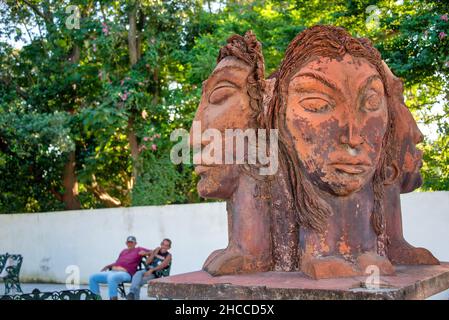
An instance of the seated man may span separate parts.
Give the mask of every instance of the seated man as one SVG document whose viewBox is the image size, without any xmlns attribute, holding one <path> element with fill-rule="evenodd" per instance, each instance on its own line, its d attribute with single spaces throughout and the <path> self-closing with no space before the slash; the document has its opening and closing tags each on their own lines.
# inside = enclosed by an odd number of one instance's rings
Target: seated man
<svg viewBox="0 0 449 320">
<path fill-rule="evenodd" d="M 145 254 L 148 256 L 147 261 L 147 266 L 146 270 L 141 270 L 136 272 L 133 277 L 130 292 L 127 296 L 128 300 L 140 300 L 140 290 L 142 286 L 150 280 L 161 276 L 162 271 L 169 268 L 172 260 L 172 255 L 168 251 L 171 247 L 171 240 L 166 238 L 161 242 L 161 246 L 155 249 L 150 253 Z"/>
<path fill-rule="evenodd" d="M 117 300 L 118 285 L 123 282 L 127 282 L 131 281 L 132 277 L 135 273 L 140 262 L 143 256 L 149 255 L 149 250 L 141 247 L 136 247 L 137 244 L 135 236 L 129 236 L 126 242 L 127 248 L 122 251 L 121 252 L 116 262 L 108 265 L 103 268 L 100 273 L 97 273 L 90 276 L 89 283 L 90 290 L 95 294 L 100 295 L 99 287 L 99 283 L 107 283 L 109 290 L 109 296 L 111 300 Z"/>
</svg>

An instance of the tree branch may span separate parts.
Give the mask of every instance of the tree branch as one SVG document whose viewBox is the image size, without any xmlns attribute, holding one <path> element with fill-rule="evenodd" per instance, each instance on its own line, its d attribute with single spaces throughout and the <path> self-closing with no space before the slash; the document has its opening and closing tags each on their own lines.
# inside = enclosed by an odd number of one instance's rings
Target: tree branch
<svg viewBox="0 0 449 320">
<path fill-rule="evenodd" d="M 24 3 L 36 14 L 46 21 L 47 23 L 52 24 L 53 24 L 53 22 L 48 15 L 44 14 L 36 5 L 26 0 L 20 0 Z"/>
<path fill-rule="evenodd" d="M 92 182 L 91 186 L 87 186 L 87 188 L 91 190 L 97 198 L 101 201 L 108 207 L 117 207 L 121 206 L 121 202 L 120 200 L 109 195 L 107 191 L 99 185 L 94 174 L 92 174 Z"/>
<path fill-rule="evenodd" d="M 58 201 L 63 202 L 63 196 L 57 191 L 52 187 L 51 186 L 50 192 L 55 196 Z"/>
</svg>

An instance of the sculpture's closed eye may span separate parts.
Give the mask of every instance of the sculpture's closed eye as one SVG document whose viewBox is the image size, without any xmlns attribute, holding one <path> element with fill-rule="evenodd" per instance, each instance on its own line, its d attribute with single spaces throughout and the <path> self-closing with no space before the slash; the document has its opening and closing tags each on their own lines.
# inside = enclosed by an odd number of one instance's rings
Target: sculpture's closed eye
<svg viewBox="0 0 449 320">
<path fill-rule="evenodd" d="M 299 103 L 306 111 L 313 112 L 317 112 L 315 113 L 322 112 L 326 112 L 331 110 L 332 106 L 330 102 L 322 98 L 314 97 L 303 98 Z"/>
<path fill-rule="evenodd" d="M 233 84 L 228 82 L 224 82 L 226 83 L 219 84 L 215 87 L 209 97 L 209 103 L 214 104 L 221 104 L 233 95 L 234 95 L 237 89 L 239 89 Z"/>
</svg>

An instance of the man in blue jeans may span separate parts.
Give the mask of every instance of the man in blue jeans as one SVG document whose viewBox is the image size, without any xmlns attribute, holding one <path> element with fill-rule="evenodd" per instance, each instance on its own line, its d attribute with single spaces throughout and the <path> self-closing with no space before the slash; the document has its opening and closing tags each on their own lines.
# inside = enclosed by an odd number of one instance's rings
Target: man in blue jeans
<svg viewBox="0 0 449 320">
<path fill-rule="evenodd" d="M 147 253 L 147 269 L 138 271 L 133 276 L 131 285 L 130 292 L 127 296 L 127 300 L 140 300 L 140 290 L 142 286 L 150 280 L 159 277 L 161 272 L 169 268 L 172 260 L 172 254 L 168 251 L 171 247 L 172 243 L 170 239 L 166 238 L 162 240 L 161 245 L 152 251 L 151 254 Z"/>
<path fill-rule="evenodd" d="M 149 250 L 141 247 L 136 247 L 137 243 L 135 236 L 129 236 L 126 242 L 127 248 L 121 252 L 116 262 L 108 265 L 103 268 L 100 273 L 97 273 L 90 276 L 89 283 L 90 290 L 95 294 L 100 295 L 99 283 L 108 283 L 109 296 L 111 300 L 117 300 L 118 285 L 123 282 L 130 282 L 137 269 L 142 257 L 151 253 Z"/>
</svg>

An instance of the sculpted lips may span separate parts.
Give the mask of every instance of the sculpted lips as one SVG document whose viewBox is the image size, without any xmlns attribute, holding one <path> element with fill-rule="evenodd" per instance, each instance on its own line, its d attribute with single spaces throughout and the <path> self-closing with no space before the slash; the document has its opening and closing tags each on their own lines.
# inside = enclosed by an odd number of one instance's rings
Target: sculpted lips
<svg viewBox="0 0 449 320">
<path fill-rule="evenodd" d="M 202 175 L 206 173 L 217 166 L 207 165 L 197 165 L 199 166 L 195 166 L 195 173 L 198 175 Z"/>
<path fill-rule="evenodd" d="M 335 161 L 331 162 L 330 165 L 337 170 L 337 171 L 342 172 L 349 174 L 361 174 L 365 172 L 370 170 L 372 166 L 370 162 L 366 159 L 360 158 L 345 158 Z"/>
<path fill-rule="evenodd" d="M 339 171 L 350 174 L 359 174 L 363 173 L 369 169 L 369 168 L 370 167 L 361 165 L 345 164 L 333 164 L 332 166 L 338 170 L 336 171 Z"/>
</svg>

